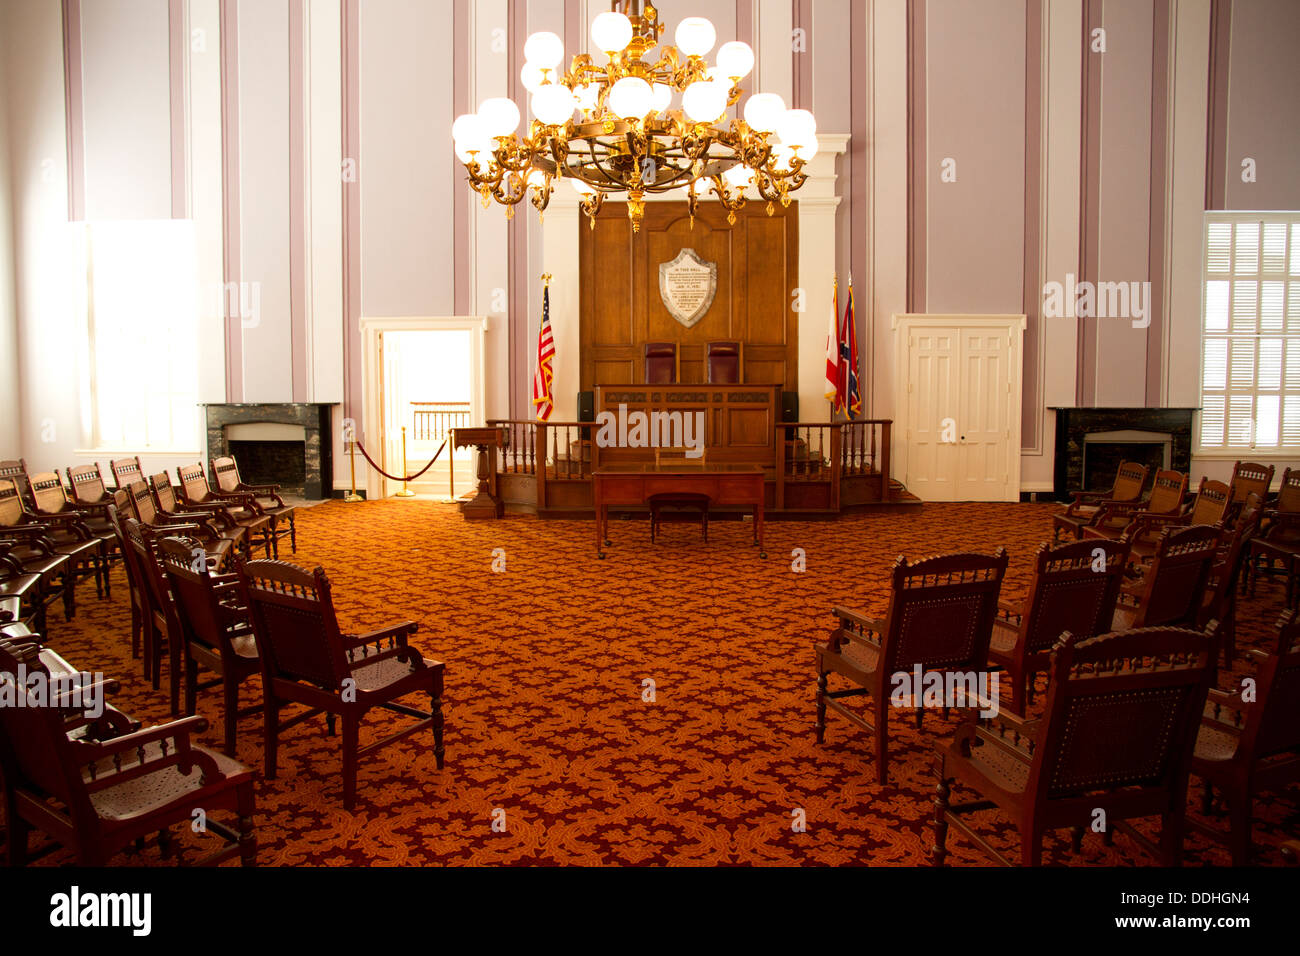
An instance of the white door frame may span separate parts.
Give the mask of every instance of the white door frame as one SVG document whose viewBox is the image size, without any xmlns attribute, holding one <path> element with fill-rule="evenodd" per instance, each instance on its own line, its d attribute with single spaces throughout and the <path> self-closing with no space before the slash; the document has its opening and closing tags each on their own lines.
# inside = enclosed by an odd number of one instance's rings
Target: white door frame
<svg viewBox="0 0 1300 956">
<path fill-rule="evenodd" d="M 922 314 L 894 313 L 891 322 L 894 333 L 894 357 L 896 380 L 894 446 L 892 450 L 893 460 L 902 466 L 896 468 L 906 483 L 909 471 L 909 445 L 907 438 L 911 428 L 907 395 L 910 348 L 907 337 L 913 330 L 944 328 L 958 330 L 977 328 L 1006 329 L 1009 341 L 1009 398 L 1008 487 L 1013 497 L 1006 500 L 1018 500 L 1020 484 L 1023 353 L 1023 337 L 1027 322 L 1026 314 Z M 962 370 L 958 366 L 959 384 Z"/>
<path fill-rule="evenodd" d="M 380 334 L 386 331 L 470 331 L 470 382 L 471 400 L 470 425 L 482 425 L 486 407 L 484 362 L 486 353 L 485 337 L 488 326 L 488 316 L 433 316 L 365 317 L 360 319 L 363 355 L 362 440 L 373 457 L 381 450 L 382 406 L 380 347 Z M 388 481 L 367 465 L 364 486 L 367 499 L 388 497 Z"/>
</svg>

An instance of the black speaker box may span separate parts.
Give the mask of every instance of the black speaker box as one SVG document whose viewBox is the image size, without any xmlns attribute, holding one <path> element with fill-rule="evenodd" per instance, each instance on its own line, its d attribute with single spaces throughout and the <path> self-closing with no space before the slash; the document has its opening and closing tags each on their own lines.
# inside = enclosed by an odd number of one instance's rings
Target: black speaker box
<svg viewBox="0 0 1300 956">
<path fill-rule="evenodd" d="M 797 392 L 783 391 L 781 394 L 781 422 L 797 422 L 799 413 L 798 407 L 799 403 Z"/>
<path fill-rule="evenodd" d="M 578 420 L 581 422 L 591 422 L 595 421 L 594 397 L 594 391 L 580 391 L 578 394 Z"/>
</svg>

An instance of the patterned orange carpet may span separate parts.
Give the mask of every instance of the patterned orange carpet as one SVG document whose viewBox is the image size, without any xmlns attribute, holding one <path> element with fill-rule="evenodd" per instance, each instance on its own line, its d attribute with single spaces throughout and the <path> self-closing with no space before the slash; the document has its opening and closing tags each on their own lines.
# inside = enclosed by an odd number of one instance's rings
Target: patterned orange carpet
<svg viewBox="0 0 1300 956">
<path fill-rule="evenodd" d="M 413 644 L 447 664 L 446 769 L 436 770 L 430 734 L 410 738 L 361 759 L 357 813 L 342 810 L 339 748 L 319 718 L 285 733 L 278 780 L 257 783 L 259 862 L 265 865 L 600 864 L 710 865 L 789 864 L 917 865 L 927 863 L 935 745 L 949 739 L 956 722 L 928 713 L 924 733 L 915 729 L 908 710 L 891 723 L 891 786 L 875 785 L 868 740 L 832 713 L 824 746 L 814 743 L 814 642 L 825 638 L 834 603 L 878 614 L 886 608 L 888 570 L 897 556 L 1007 546 L 1012 559 L 1004 597 L 1024 592 L 1031 554 L 1049 536 L 1052 505 L 929 504 L 909 513 L 846 516 L 835 522 L 769 522 L 766 561 L 749 544 L 749 524 L 715 521 L 705 545 L 696 526 L 671 524 L 652 548 L 645 521 L 613 522 L 608 559 L 595 560 L 592 523 L 511 516 L 499 522 L 466 523 L 453 505 L 390 500 L 350 505 L 335 501 L 299 512 L 297 564 L 326 567 L 345 625 L 361 630 L 406 617 L 421 624 Z M 152 691 L 129 656 L 125 581 L 117 571 L 113 601 L 98 601 L 87 591 L 72 625 L 52 615 L 51 644 L 76 665 L 123 679 L 118 706 L 151 724 L 166 719 L 165 692 Z M 1258 862 L 1279 864 L 1278 843 L 1300 831 L 1296 788 L 1256 803 Z M 1149 859 L 1121 835 L 1110 849 L 1091 833 L 1076 856 L 1063 832 L 1047 838 L 1045 862 L 1081 865 L 1146 865 Z M 1281 585 L 1262 582 L 1258 598 L 1242 600 L 1239 642 L 1245 648 L 1264 638 L 1281 607 Z M 239 758 L 260 771 L 262 755 L 260 716 L 242 722 Z M 1194 834 L 1187 842 L 1189 864 L 1227 864 L 1226 851 Z M 220 693 L 208 691 L 198 711 L 212 723 L 204 741 L 220 746 Z M 955 832 L 949 840 L 951 865 L 985 864 L 986 859 Z M 1015 830 L 993 813 L 985 815 L 996 845 L 1016 854 Z M 183 861 L 196 858 L 208 839 L 186 831 L 175 840 Z M 120 864 L 158 865 L 157 849 L 118 855 Z M 361 743 L 390 731 L 389 715 L 374 715 Z M 790 569 L 795 548 L 806 553 L 806 572 Z M 806 817 L 806 832 L 791 828 L 798 810 Z M 60 850 L 41 864 L 69 862 Z M 261 696 L 255 679 L 244 693 Z"/>
</svg>

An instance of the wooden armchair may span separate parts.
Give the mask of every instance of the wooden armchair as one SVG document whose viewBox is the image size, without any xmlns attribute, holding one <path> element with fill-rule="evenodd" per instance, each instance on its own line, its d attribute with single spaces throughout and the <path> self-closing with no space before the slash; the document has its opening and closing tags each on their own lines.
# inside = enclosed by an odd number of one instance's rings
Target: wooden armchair
<svg viewBox="0 0 1300 956">
<path fill-rule="evenodd" d="M 1033 698 L 1034 674 L 1048 669 L 1050 651 L 1066 630 L 1082 639 L 1106 632 L 1110 628 L 1123 580 L 1128 554 L 1128 543 L 1111 541 L 1073 541 L 1054 548 L 1045 543 L 1038 550 L 1027 595 L 1022 602 L 999 601 L 1000 616 L 994 623 L 990 647 L 990 661 L 1008 671 L 1011 693 L 1003 706 L 1022 715 Z"/>
<path fill-rule="evenodd" d="M 1295 607 L 1300 590 L 1297 586 L 1300 556 L 1300 469 L 1286 468 L 1274 505 L 1264 512 L 1260 534 L 1252 541 L 1248 558 L 1250 595 L 1254 595 L 1258 574 L 1265 569 L 1269 574 L 1279 569 L 1286 577 L 1286 606 Z"/>
<path fill-rule="evenodd" d="M 1116 631 L 1157 626 L 1196 627 L 1211 568 L 1219 556 L 1220 530 L 1212 526 L 1193 526 L 1180 529 L 1167 529 L 1159 539 L 1148 569 L 1140 581 L 1122 586 L 1119 605 L 1115 612 L 1113 627 Z"/>
<path fill-rule="evenodd" d="M 1220 531 L 1220 548 L 1209 574 L 1198 620 L 1201 626 L 1211 620 L 1220 621 L 1219 635 L 1222 645 L 1224 667 L 1229 666 L 1235 655 L 1235 624 L 1238 594 L 1242 573 L 1251 542 L 1257 533 L 1262 514 L 1262 498 L 1252 492 L 1237 516 L 1234 526 Z"/>
<path fill-rule="evenodd" d="M 133 658 L 142 658 L 143 633 L 145 615 L 149 613 L 149 605 L 145 593 L 142 572 L 137 568 L 135 554 L 122 523 L 128 517 L 132 516 L 129 493 L 123 488 L 113 491 L 113 503 L 109 510 L 110 521 L 118 537 L 119 549 L 123 556 L 123 563 L 131 605 L 131 652 Z M 151 677 L 151 662 L 144 658 L 144 674 L 147 679 Z"/>
<path fill-rule="evenodd" d="M 246 558 L 251 557 L 251 546 L 245 529 L 237 524 L 221 504 L 199 505 L 186 505 L 183 509 L 177 498 L 175 490 L 166 473 L 157 473 L 147 480 L 153 503 L 159 513 L 169 519 L 192 522 L 207 528 L 218 537 L 230 541 L 221 547 L 225 554 L 240 553 Z"/>
<path fill-rule="evenodd" d="M 220 506 L 229 520 L 244 531 L 250 546 L 254 543 L 264 546 L 267 558 L 271 557 L 275 538 L 272 528 L 272 518 L 260 509 L 250 493 L 214 493 L 210 487 L 201 463 L 193 466 L 180 466 L 177 470 L 182 504 L 186 509 L 205 508 L 215 505 Z"/>
<path fill-rule="evenodd" d="M 207 830 L 224 838 L 222 844 L 200 862 L 213 865 L 239 854 L 244 865 L 256 865 L 253 774 L 237 762 L 192 743 L 191 735 L 205 729 L 206 723 L 196 716 L 100 741 L 68 739 L 66 707 L 42 707 L 29 699 L 29 706 L 0 708 L 0 764 L 3 768 L 5 815 L 8 822 L 8 861 L 12 866 L 26 863 L 29 831 L 37 828 L 73 851 L 80 866 L 104 866 L 119 850 L 156 832 L 165 855 L 170 850 L 169 826 L 190 822 L 194 807 L 202 807 L 208 815 Z M 20 664 L 29 673 L 49 674 L 34 645 L 0 645 L 0 672 L 15 675 Z M 233 829 L 213 817 L 224 809 L 237 813 L 238 827 Z"/>
<path fill-rule="evenodd" d="M 99 534 L 87 524 L 88 513 L 76 508 L 69 499 L 60 477 L 53 471 L 30 476 L 31 491 L 36 510 L 32 516 L 35 521 L 47 526 L 47 536 L 54 545 L 57 552 L 68 556 L 73 572 L 80 577 L 93 577 L 98 598 L 111 597 L 110 558 L 117 549 L 110 530 Z"/>
<path fill-rule="evenodd" d="M 26 572 L 19 560 L 10 556 L 13 549 L 20 545 L 16 540 L 0 538 L 0 607 L 9 613 L 5 621 L 21 621 L 28 623 L 40 633 L 45 633 L 47 621 L 46 606 L 52 595 L 57 595 L 59 589 L 50 587 L 40 574 Z"/>
<path fill-rule="evenodd" d="M 1093 825 L 1097 809 L 1104 811 L 1107 831 L 1122 830 L 1165 865 L 1181 865 L 1189 763 L 1206 694 L 1214 676 L 1214 634 L 1162 627 L 1107 634 L 1081 641 L 1066 633 L 1052 652 L 1047 702 L 1043 718 L 1031 721 L 1003 712 L 985 722 L 967 721 L 940 754 L 935 800 L 933 864 L 944 864 L 948 826 L 952 825 L 1000 863 L 1011 865 L 962 818 L 967 814 L 996 807 L 1012 820 L 1020 833 L 1022 865 L 1040 866 L 1044 832 L 1071 827 L 1077 851 L 1085 827 Z M 1159 814 L 1163 823 L 1158 847 L 1134 830 L 1126 820 Z M 975 790 L 982 799 L 960 803 L 949 802 L 953 781 Z"/>
<path fill-rule="evenodd" d="M 838 622 L 827 643 L 815 647 L 818 673 L 816 731 L 818 744 L 824 741 L 826 711 L 828 707 L 874 737 L 877 783 L 887 783 L 888 722 L 893 674 L 921 671 L 980 672 L 988 671 L 989 646 L 1001 583 L 1009 560 L 1004 548 L 994 555 L 962 554 L 929 557 L 911 564 L 900 555 L 891 573 L 891 597 L 886 619 L 871 619 L 853 610 L 837 607 L 831 609 Z M 873 723 L 839 703 L 843 698 L 866 695 L 872 698 Z M 828 675 L 834 672 L 855 686 L 841 690 L 828 690 Z M 915 701 L 918 728 L 924 715 L 920 701 Z"/>
<path fill-rule="evenodd" d="M 282 561 L 253 560 L 238 570 L 244 602 L 248 607 L 262 663 L 265 737 L 265 777 L 275 779 L 280 731 L 324 711 L 331 734 L 340 715 L 343 723 L 343 785 L 345 809 L 351 810 L 355 803 L 358 756 L 417 732 L 432 729 L 437 768 L 444 767 L 442 699 L 444 664 L 424 657 L 406 641 L 419 627 L 413 622 L 402 622 L 362 634 L 346 635 L 339 632 L 328 579 L 320 567 L 311 572 Z M 415 723 L 362 749 L 358 742 L 360 722 L 368 711 L 377 706 L 420 719 Z M 431 712 L 427 713 L 397 702 L 398 698 L 417 692 L 430 695 Z M 311 709 L 283 722 L 280 709 L 290 704 L 302 704 Z"/>
<path fill-rule="evenodd" d="M 25 459 L 0 461 L 0 480 L 12 480 L 24 507 L 32 507 L 30 483 Z"/>
<path fill-rule="evenodd" d="M 1073 500 L 1063 511 L 1053 516 L 1053 538 L 1057 541 L 1063 534 L 1075 539 L 1081 538 L 1084 528 L 1094 521 L 1101 506 L 1108 502 L 1134 502 L 1139 500 L 1148 472 L 1147 466 L 1134 462 L 1123 462 L 1119 467 L 1111 488 L 1103 492 L 1076 491 L 1071 493 Z"/>
<path fill-rule="evenodd" d="M 116 488 L 126 488 L 134 482 L 141 481 L 145 478 L 138 455 L 132 457 L 110 461 L 110 470 L 113 475 Z"/>
<path fill-rule="evenodd" d="M 239 685 L 260 671 L 258 652 L 246 608 L 239 603 L 239 579 L 237 574 L 212 575 L 204 562 L 196 564 L 193 558 L 194 539 L 167 537 L 158 542 L 157 553 L 174 601 L 183 640 L 186 679 L 185 712 L 191 715 L 196 711 L 198 691 L 221 684 L 224 698 L 224 751 L 230 756 L 236 756 L 237 718 L 260 712 L 260 705 L 239 709 Z M 199 683 L 200 666 L 217 675 L 215 680 Z"/>
<path fill-rule="evenodd" d="M 66 468 L 73 505 L 84 514 L 83 521 L 95 535 L 105 541 L 110 561 L 124 559 L 116 546 L 116 538 L 107 513 L 113 498 L 105 486 L 99 464 L 95 464 Z"/>
<path fill-rule="evenodd" d="M 1150 495 L 1144 500 L 1127 502 L 1111 501 L 1103 503 L 1091 523 L 1082 529 L 1084 538 L 1098 539 L 1105 538 L 1117 539 L 1127 534 L 1131 536 L 1138 532 L 1133 523 L 1144 519 L 1173 518 L 1180 516 L 1184 505 L 1188 481 L 1187 475 L 1173 470 L 1163 470 L 1156 473 Z"/>
<path fill-rule="evenodd" d="M 1123 531 L 1121 537 L 1129 542 L 1134 562 L 1141 564 L 1148 563 L 1155 550 L 1156 540 L 1164 530 L 1171 527 L 1212 526 L 1222 530 L 1230 517 L 1231 489 L 1228 484 L 1202 477 L 1191 509 L 1175 515 L 1151 513 L 1139 514 Z"/>
<path fill-rule="evenodd" d="M 1214 789 L 1218 787 L 1227 805 L 1229 820 L 1228 844 L 1234 867 L 1250 863 L 1252 803 L 1255 794 L 1280 790 L 1300 780 L 1300 622 L 1294 610 L 1287 609 L 1278 623 L 1279 643 L 1274 653 L 1252 650 L 1247 653 L 1257 662 L 1253 699 L 1246 701 L 1241 693 L 1227 693 L 1214 688 L 1209 691 L 1210 704 L 1204 717 L 1191 763 L 1191 772 L 1204 780 L 1203 812 L 1208 816 L 1213 810 Z M 1193 820 L 1190 826 L 1220 841 L 1222 832 Z"/>
<path fill-rule="evenodd" d="M 43 579 L 43 588 L 47 594 L 54 590 L 56 580 L 61 580 L 63 585 L 57 589 L 63 599 L 65 619 L 70 620 L 75 616 L 75 589 L 76 579 L 70 558 L 56 550 L 54 544 L 47 535 L 48 525 L 34 520 L 24 507 L 15 482 L 11 479 L 0 479 L 0 536 L 14 542 L 7 555 L 19 564 L 23 573 L 37 574 Z"/>
<path fill-rule="evenodd" d="M 144 605 L 142 615 L 145 668 L 154 690 L 161 686 L 161 665 L 163 650 L 167 650 L 170 676 L 169 695 L 172 715 L 179 715 L 183 637 L 175 602 L 157 554 L 158 541 L 164 535 L 180 535 L 196 532 L 197 526 L 171 525 L 161 533 L 129 516 L 121 521 L 128 545 L 132 550 Z M 191 560 L 212 561 L 204 554 L 201 545 L 191 545 Z"/>
<path fill-rule="evenodd" d="M 203 511 L 165 514 L 158 510 L 149 487 L 144 481 L 136 480 L 127 487 L 134 518 L 156 533 L 169 533 L 167 529 L 179 526 L 190 528 L 191 535 L 198 539 L 207 556 L 212 558 L 219 567 L 227 564 L 236 543 L 235 539 L 223 536 L 209 512 Z"/>
<path fill-rule="evenodd" d="M 279 494 L 280 486 L 273 484 L 248 484 L 242 481 L 236 460 L 231 456 L 213 458 L 210 462 L 210 472 L 217 485 L 216 497 L 230 494 L 251 496 L 259 511 L 271 518 L 270 525 L 274 557 L 278 557 L 278 540 L 286 534 L 290 535 L 292 552 L 296 553 L 295 506 L 287 505 Z M 287 529 L 282 526 L 287 521 Z"/>
<path fill-rule="evenodd" d="M 1229 519 L 1233 519 L 1245 504 L 1251 494 L 1257 494 L 1263 502 L 1268 502 L 1270 489 L 1276 466 L 1240 461 L 1235 463 L 1230 485 L 1232 489 Z"/>
</svg>

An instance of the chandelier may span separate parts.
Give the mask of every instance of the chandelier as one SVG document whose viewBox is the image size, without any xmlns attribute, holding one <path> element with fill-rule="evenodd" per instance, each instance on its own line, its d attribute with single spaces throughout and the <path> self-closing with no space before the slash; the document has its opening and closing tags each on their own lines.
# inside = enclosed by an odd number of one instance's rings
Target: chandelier
<svg viewBox="0 0 1300 956">
<path fill-rule="evenodd" d="M 787 108 L 778 93 L 750 95 L 740 116 L 727 116 L 743 94 L 739 84 L 754 68 L 754 53 L 747 43 L 734 41 L 721 44 L 712 67 L 705 59 L 716 43 L 716 30 L 707 18 L 687 17 L 676 27 L 675 46 L 660 46 L 657 58 L 650 58 L 664 29 L 650 0 L 614 0 L 611 11 L 599 14 L 590 25 L 593 45 L 608 61 L 602 64 L 589 54 L 574 55 L 566 73 L 558 72 L 564 53 L 562 39 L 552 32 L 534 33 L 526 40 L 521 78 L 533 117 L 525 134 L 518 134 L 522 111 L 509 97 L 485 99 L 476 113 L 459 116 L 453 125 L 454 148 L 485 208 L 494 200 L 505 206 L 508 219 L 526 195 L 540 214 L 544 213 L 557 180 L 567 180 L 581 198 L 581 206 L 594 230 L 596 216 L 607 196 L 625 197 L 633 231 L 640 231 L 646 195 L 684 189 L 693 228 L 700 192 L 711 188 L 733 225 L 751 187 L 766 201 L 769 215 L 807 180 L 802 168 L 817 152 L 816 121 L 811 111 Z"/>
</svg>

